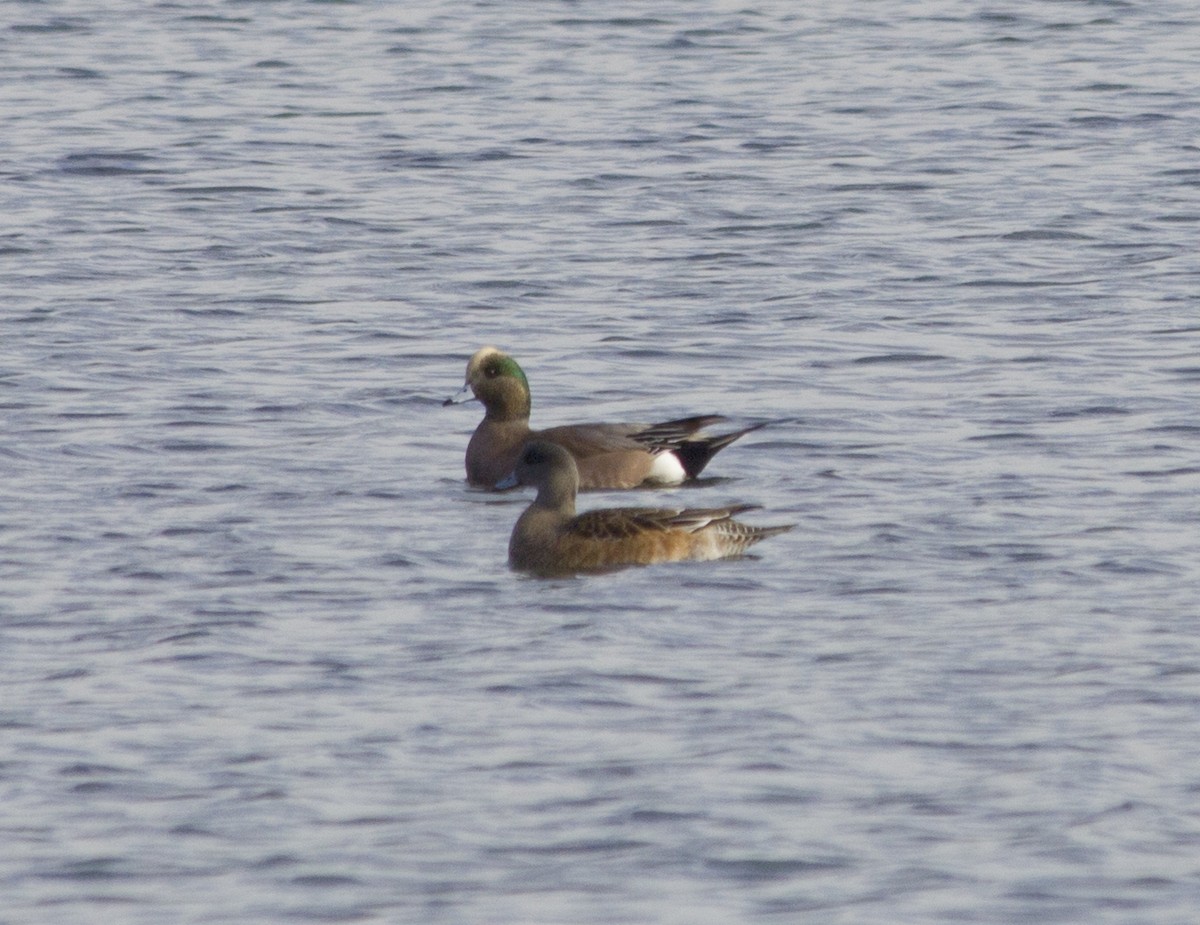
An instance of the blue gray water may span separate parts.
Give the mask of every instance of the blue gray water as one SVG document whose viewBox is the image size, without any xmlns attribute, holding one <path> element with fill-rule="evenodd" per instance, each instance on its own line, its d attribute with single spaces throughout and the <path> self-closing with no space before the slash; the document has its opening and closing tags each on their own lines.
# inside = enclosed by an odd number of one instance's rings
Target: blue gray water
<svg viewBox="0 0 1200 925">
<path fill-rule="evenodd" d="M 732 923 L 1193 923 L 1200 899 L 1200 13 L 1191 2 L 829 3 L 430 2 L 96 3 L 45 0 L 3 4 L 0 124 L 0 923 Z M 720 454 L 702 485 L 637 496 L 640 503 L 761 503 L 753 522 L 800 524 L 747 558 L 545 582 L 512 575 L 504 563 L 508 531 L 528 497 L 467 490 L 461 461 L 479 406 L 441 407 L 481 344 L 511 349 L 531 376 L 535 423 L 727 413 L 734 422 L 775 421 Z M 598 492 L 586 506 L 630 501 Z"/>
</svg>

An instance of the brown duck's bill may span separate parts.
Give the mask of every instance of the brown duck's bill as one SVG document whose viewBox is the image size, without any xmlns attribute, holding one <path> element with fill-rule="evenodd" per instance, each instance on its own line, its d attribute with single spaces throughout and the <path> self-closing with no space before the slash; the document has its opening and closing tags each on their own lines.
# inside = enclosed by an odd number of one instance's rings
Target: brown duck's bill
<svg viewBox="0 0 1200 925">
<path fill-rule="evenodd" d="M 456 393 L 444 400 L 443 407 L 455 404 L 463 403 L 476 399 L 469 383 L 462 386 Z"/>
</svg>

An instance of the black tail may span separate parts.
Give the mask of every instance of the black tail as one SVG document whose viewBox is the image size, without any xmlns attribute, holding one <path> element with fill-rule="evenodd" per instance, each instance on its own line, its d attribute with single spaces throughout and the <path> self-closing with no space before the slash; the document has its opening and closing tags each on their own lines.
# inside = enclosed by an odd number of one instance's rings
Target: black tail
<svg viewBox="0 0 1200 925">
<path fill-rule="evenodd" d="M 748 433 L 763 427 L 768 422 L 763 422 L 734 432 L 710 437 L 702 437 L 678 440 L 668 444 L 653 444 L 671 450 L 680 461 L 689 479 L 697 478 L 715 455 L 719 451 Z"/>
</svg>

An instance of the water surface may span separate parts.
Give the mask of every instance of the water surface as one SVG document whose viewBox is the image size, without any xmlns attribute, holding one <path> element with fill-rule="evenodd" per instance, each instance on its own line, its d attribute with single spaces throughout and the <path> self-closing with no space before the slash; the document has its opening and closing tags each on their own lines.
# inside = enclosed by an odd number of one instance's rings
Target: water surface
<svg viewBox="0 0 1200 925">
<path fill-rule="evenodd" d="M 382 1 L 111 5 L 10 2 L 2 51 L 0 401 L 0 701 L 4 915 L 18 922 L 598 922 L 1190 922 L 1200 902 L 1198 508 L 1200 18 L 1186 3 L 869 4 L 800 11 L 794 4 L 434 4 L 410 11 Z M 798 522 L 745 559 L 545 582 L 513 575 L 503 562 L 509 529 L 528 497 L 467 490 L 461 460 L 479 406 L 441 407 L 484 342 L 511 349 L 531 377 L 535 423 L 720 414 L 775 422 L 721 453 L 700 485 L 638 496 L 639 503 L 761 503 L 756 522 Z M 584 505 L 628 503 L 629 496 L 597 492 Z"/>
</svg>

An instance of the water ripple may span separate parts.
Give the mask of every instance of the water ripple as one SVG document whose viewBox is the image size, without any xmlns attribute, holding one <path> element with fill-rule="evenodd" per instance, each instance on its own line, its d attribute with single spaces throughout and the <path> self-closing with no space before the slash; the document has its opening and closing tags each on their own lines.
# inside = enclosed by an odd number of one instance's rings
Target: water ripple
<svg viewBox="0 0 1200 925">
<path fill-rule="evenodd" d="M 102 16 L 18 3 L 6 31 L 4 361 L 0 366 L 0 683 L 7 810 L 0 863 L 8 917 L 164 921 L 956 921 L 1191 921 L 1195 910 L 1197 610 L 1196 438 L 1195 96 L 1186 83 L 1200 25 L 1191 11 L 1115 2 L 967 9 L 883 5 L 849 15 L 780 5 L 547 10 L 521 0 L 503 5 L 253 4 L 217 9 L 110 3 Z M 482 408 L 441 406 L 482 343 L 509 348 L 529 374 L 535 421 L 660 420 L 708 411 L 768 426 L 723 450 L 700 481 L 679 489 L 587 495 L 579 505 L 752 503 L 800 526 L 751 557 L 549 581 L 514 576 L 505 565 L 509 531 L 531 496 L 466 490 L 462 454 Z"/>
</svg>

